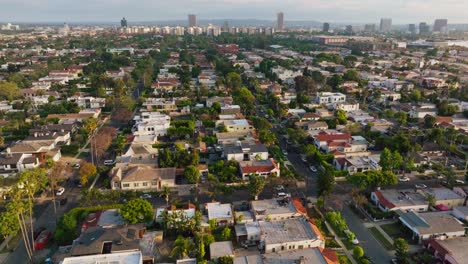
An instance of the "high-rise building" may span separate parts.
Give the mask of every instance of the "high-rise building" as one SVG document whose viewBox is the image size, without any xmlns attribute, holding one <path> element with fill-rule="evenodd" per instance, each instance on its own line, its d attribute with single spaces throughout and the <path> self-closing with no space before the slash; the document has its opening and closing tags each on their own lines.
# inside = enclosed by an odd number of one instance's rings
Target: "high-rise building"
<svg viewBox="0 0 468 264">
<path fill-rule="evenodd" d="M 353 34 L 353 29 L 352 25 L 347 25 L 345 28 L 345 33 L 349 35 Z"/>
<path fill-rule="evenodd" d="M 408 27 L 408 32 L 411 34 L 416 34 L 416 25 L 414 24 L 409 24 Z"/>
<path fill-rule="evenodd" d="M 127 19 L 126 21 L 125 17 L 123 17 L 120 22 L 121 23 L 121 27 L 127 27 Z"/>
<path fill-rule="evenodd" d="M 376 29 L 376 25 L 374 24 L 366 24 L 364 27 L 364 31 L 369 32 L 374 32 Z"/>
<path fill-rule="evenodd" d="M 197 26 L 197 19 L 196 15 L 192 14 L 189 14 L 188 17 L 188 23 L 189 27 L 193 27 Z"/>
<path fill-rule="evenodd" d="M 329 32 L 330 28 L 330 24 L 328 23 L 323 23 L 323 32 Z"/>
<path fill-rule="evenodd" d="M 229 32 L 229 25 L 228 21 L 224 21 L 224 22 L 222 30 L 224 32 Z"/>
<path fill-rule="evenodd" d="M 434 23 L 433 31 L 436 32 L 446 32 L 447 30 L 448 24 L 448 20 L 446 19 L 436 19 Z"/>
<path fill-rule="evenodd" d="M 283 12 L 279 12 L 278 14 L 277 12 L 277 29 L 280 30 L 284 30 L 284 14 Z"/>
<path fill-rule="evenodd" d="M 426 22 L 421 22 L 419 25 L 419 34 L 426 34 L 430 32 L 430 29 L 429 24 L 428 26 Z"/>
<path fill-rule="evenodd" d="M 392 26 L 392 19 L 390 18 L 382 18 L 380 22 L 380 31 L 383 32 L 387 32 L 391 30 Z"/>
</svg>

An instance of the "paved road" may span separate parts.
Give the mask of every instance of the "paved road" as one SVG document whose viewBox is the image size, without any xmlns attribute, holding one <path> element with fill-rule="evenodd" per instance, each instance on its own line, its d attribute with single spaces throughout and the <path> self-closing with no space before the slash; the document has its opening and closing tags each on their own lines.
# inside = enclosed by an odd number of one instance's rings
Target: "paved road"
<svg viewBox="0 0 468 264">
<path fill-rule="evenodd" d="M 393 257 L 392 253 L 388 252 L 373 236 L 371 232 L 364 226 L 364 222 L 345 204 L 341 213 L 345 219 L 347 223 L 350 230 L 354 232 L 365 252 L 375 263 L 389 263 Z"/>
</svg>

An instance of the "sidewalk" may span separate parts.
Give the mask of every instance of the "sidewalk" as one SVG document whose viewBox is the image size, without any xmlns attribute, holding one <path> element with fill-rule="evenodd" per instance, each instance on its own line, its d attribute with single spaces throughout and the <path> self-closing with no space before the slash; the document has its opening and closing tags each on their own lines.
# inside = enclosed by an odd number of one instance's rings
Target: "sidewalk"
<svg viewBox="0 0 468 264">
<path fill-rule="evenodd" d="M 330 232 L 334 237 L 337 242 L 342 248 L 344 252 L 348 258 L 351 262 L 353 264 L 357 264 L 357 263 L 354 259 L 352 255 L 352 251 L 351 253 L 350 250 L 349 251 L 341 240 L 341 238 L 337 235 L 333 229 L 328 223 L 329 222 L 325 221 L 324 222 L 326 226 Z"/>
</svg>

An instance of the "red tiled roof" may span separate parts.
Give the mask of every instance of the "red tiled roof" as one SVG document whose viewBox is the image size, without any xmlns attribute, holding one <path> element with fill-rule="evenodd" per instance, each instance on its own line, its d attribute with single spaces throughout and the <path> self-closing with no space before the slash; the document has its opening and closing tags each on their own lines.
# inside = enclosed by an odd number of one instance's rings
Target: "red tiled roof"
<svg viewBox="0 0 468 264">
<path fill-rule="evenodd" d="M 348 134 L 328 134 L 324 133 L 326 134 L 319 134 L 314 137 L 319 141 L 322 142 L 326 141 L 326 142 L 330 141 L 341 140 L 351 140 L 351 136 Z"/>
<path fill-rule="evenodd" d="M 386 199 L 385 198 L 380 191 L 376 191 L 374 192 L 377 197 L 377 200 L 378 198 L 380 204 L 386 208 L 390 209 L 395 207 L 395 205 Z"/>
<path fill-rule="evenodd" d="M 339 262 L 339 261 L 338 257 L 336 253 L 333 249 L 329 248 L 325 248 L 320 250 L 325 259 L 327 263 L 328 264 L 338 264 Z"/>
<path fill-rule="evenodd" d="M 292 198 L 292 202 L 297 211 L 302 214 L 306 216 L 307 216 L 307 212 L 305 207 L 302 204 L 302 203 L 301 199 L 297 198 Z"/>
</svg>

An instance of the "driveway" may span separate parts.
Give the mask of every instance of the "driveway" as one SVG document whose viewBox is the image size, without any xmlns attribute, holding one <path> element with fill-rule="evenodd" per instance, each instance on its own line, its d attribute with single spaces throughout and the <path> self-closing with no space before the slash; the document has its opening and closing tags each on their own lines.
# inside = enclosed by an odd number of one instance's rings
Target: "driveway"
<svg viewBox="0 0 468 264">
<path fill-rule="evenodd" d="M 364 250 L 367 256 L 368 256 L 372 259 L 374 263 L 390 263 L 391 259 L 393 258 L 393 254 L 385 249 L 373 236 L 369 229 L 364 226 L 364 222 L 350 209 L 348 205 L 344 205 L 341 214 L 345 219 L 347 223 L 350 230 L 354 232 L 356 236 Z"/>
</svg>

